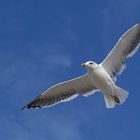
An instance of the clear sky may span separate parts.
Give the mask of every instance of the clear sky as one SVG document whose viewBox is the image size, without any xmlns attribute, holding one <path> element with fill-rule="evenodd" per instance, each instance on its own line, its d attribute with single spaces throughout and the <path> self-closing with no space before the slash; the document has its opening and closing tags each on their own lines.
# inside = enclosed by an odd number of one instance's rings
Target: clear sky
<svg viewBox="0 0 140 140">
<path fill-rule="evenodd" d="M 75 100 L 58 105 L 50 108 L 20 111 L 20 108 L 49 87 L 55 84 L 81 75 L 87 72 L 86 70 L 80 66 L 81 63 L 89 60 L 93 60 L 100 63 L 113 47 L 121 35 L 132 26 L 140 21 L 140 0 L 39 0 L 26 0 L 22 1 L 16 0 L 11 1 L 5 0 L 1 0 L 0 3 L 0 113 L 0 139 L 3 140 L 133 140 L 140 139 L 140 101 L 139 103 L 140 95 L 140 77 L 138 73 L 140 72 L 140 51 L 131 59 L 127 60 L 127 68 L 122 75 L 118 77 L 117 84 L 130 92 L 129 98 L 127 100 L 123 105 L 110 110 L 105 108 L 103 97 L 99 94 L 95 94 L 87 98 L 83 97 L 76 98 Z"/>
</svg>

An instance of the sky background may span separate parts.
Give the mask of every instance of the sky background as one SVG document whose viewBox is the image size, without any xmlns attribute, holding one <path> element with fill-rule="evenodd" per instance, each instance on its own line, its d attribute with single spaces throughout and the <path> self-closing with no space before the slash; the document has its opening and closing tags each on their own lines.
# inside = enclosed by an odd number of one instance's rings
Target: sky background
<svg viewBox="0 0 140 140">
<path fill-rule="evenodd" d="M 1 0 L 0 3 L 0 113 L 0 139 L 3 140 L 113 140 L 125 140 L 140 139 L 140 101 L 139 103 L 140 95 L 140 85 L 139 87 L 140 80 L 138 72 L 140 72 L 140 51 L 131 59 L 127 63 L 127 68 L 122 75 L 118 77 L 117 84 L 130 92 L 129 98 L 127 100 L 123 105 L 110 110 L 105 108 L 103 97 L 99 94 L 95 94 L 87 98 L 83 97 L 76 98 L 76 99 L 50 108 L 21 111 L 19 109 L 49 87 L 55 84 L 84 74 L 86 70 L 80 66 L 81 63 L 89 60 L 93 60 L 100 63 L 111 50 L 121 35 L 131 27 L 140 21 L 140 0 L 134 0 L 79 0 L 26 0 L 22 1 L 16 0 L 11 1 L 5 0 Z"/>
</svg>

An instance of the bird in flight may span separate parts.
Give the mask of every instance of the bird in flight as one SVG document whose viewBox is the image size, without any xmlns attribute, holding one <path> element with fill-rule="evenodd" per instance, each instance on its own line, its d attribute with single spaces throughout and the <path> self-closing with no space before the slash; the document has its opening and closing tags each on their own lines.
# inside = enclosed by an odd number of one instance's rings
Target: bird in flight
<svg viewBox="0 0 140 140">
<path fill-rule="evenodd" d="M 79 95 L 86 96 L 90 95 L 96 92 L 96 91 L 100 91 L 104 97 L 106 107 L 109 108 L 113 108 L 117 105 L 124 103 L 124 102 L 128 96 L 128 92 L 117 85 L 116 84 L 116 76 L 117 74 L 121 74 L 125 67 L 126 67 L 125 63 L 126 59 L 130 57 L 135 54 L 139 47 L 140 39 L 140 23 L 138 24 L 137 24 L 131 28 L 125 33 L 122 36 L 118 41 L 115 46 L 107 56 L 102 62 L 102 63 L 98 64 L 92 61 L 90 61 L 80 64 L 87 69 L 87 73 L 84 75 L 71 80 L 60 83 L 57 84 L 51 87 L 36 98 L 32 101 L 23 107 L 22 109 L 38 108 L 47 107 L 63 102 L 68 101 L 73 99 Z"/>
</svg>

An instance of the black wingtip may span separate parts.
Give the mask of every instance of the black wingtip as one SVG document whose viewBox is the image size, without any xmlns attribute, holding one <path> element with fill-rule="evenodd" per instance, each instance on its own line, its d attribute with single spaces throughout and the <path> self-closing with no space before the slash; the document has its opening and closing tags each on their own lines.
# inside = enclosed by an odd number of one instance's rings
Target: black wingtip
<svg viewBox="0 0 140 140">
<path fill-rule="evenodd" d="M 22 107 L 20 110 L 22 111 L 26 109 L 26 107 Z"/>
<path fill-rule="evenodd" d="M 34 108 L 32 109 L 37 108 L 43 108 L 40 106 L 35 106 L 30 103 L 31 104 L 28 104 L 21 108 L 21 112 L 22 111 L 26 109 L 29 109 Z"/>
<path fill-rule="evenodd" d="M 30 102 L 29 104 L 28 104 L 21 108 L 21 112 L 22 111 L 26 109 L 34 108 Z"/>
<path fill-rule="evenodd" d="M 41 100 L 39 98 L 40 96 L 41 95 L 37 96 L 32 102 L 30 102 L 20 109 L 22 110 L 34 108 L 42 108 L 42 106 L 39 106 L 41 105 L 37 103 Z"/>
<path fill-rule="evenodd" d="M 27 105 L 26 105 L 20 109 L 22 111 L 26 109 L 27 109 Z"/>
</svg>

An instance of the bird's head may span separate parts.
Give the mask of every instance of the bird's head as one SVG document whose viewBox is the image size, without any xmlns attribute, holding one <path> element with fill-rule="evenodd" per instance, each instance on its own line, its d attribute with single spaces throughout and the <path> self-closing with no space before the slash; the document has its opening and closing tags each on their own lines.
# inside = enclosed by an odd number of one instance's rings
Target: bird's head
<svg viewBox="0 0 140 140">
<path fill-rule="evenodd" d="M 88 61 L 86 62 L 81 64 L 81 66 L 82 66 L 88 69 L 88 70 L 92 70 L 98 67 L 98 64 L 93 61 Z"/>
</svg>

